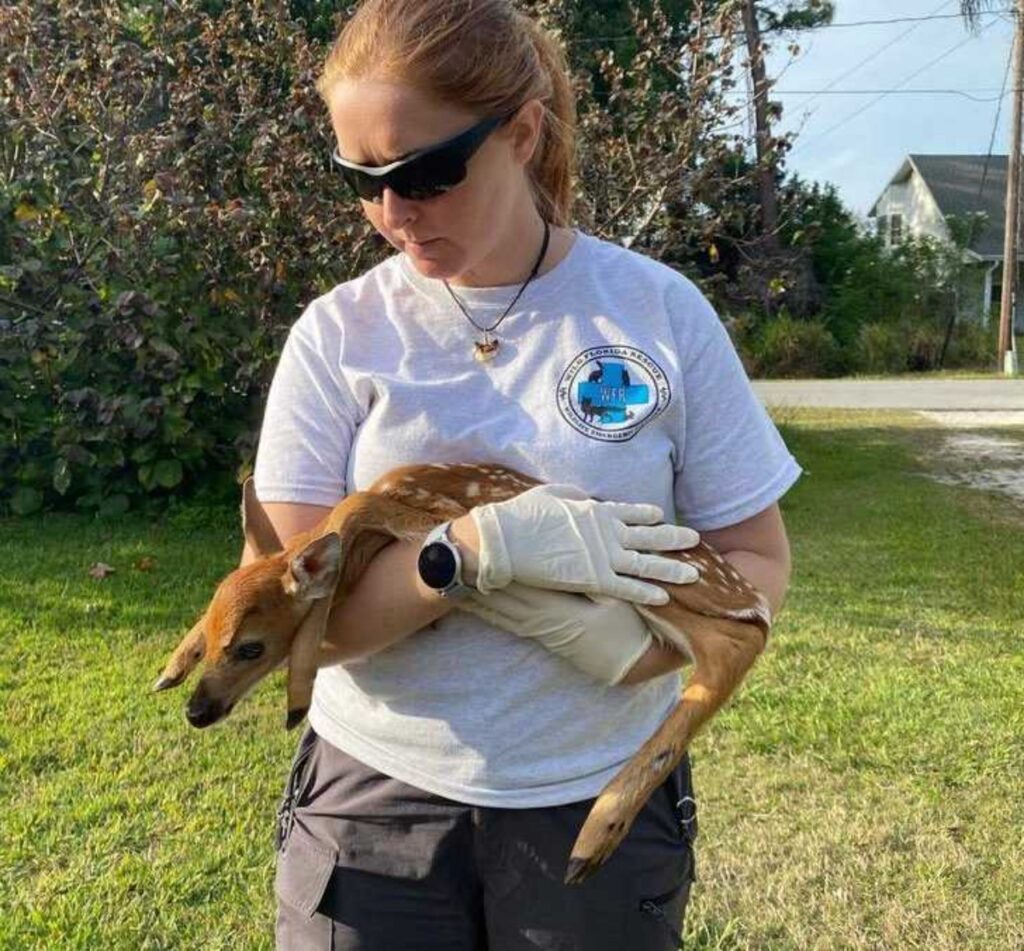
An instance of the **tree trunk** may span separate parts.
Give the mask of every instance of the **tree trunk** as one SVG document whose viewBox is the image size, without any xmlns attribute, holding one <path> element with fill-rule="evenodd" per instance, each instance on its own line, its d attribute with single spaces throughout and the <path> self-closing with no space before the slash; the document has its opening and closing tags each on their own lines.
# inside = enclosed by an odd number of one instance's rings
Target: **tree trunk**
<svg viewBox="0 0 1024 951">
<path fill-rule="evenodd" d="M 774 151 L 772 147 L 768 100 L 770 85 L 766 77 L 761 39 L 754 0 L 745 0 L 742 11 L 744 28 L 754 95 L 755 137 L 764 249 L 770 253 L 778 250 L 778 212 L 774 172 Z"/>
</svg>

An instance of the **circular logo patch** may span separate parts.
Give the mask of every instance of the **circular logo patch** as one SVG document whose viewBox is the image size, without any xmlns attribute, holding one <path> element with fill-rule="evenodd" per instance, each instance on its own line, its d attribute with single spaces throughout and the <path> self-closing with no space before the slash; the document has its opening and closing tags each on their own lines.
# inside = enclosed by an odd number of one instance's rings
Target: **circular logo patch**
<svg viewBox="0 0 1024 951">
<path fill-rule="evenodd" d="M 563 372 L 557 387 L 557 401 L 562 416 L 577 430 L 590 438 L 613 442 L 628 441 L 647 423 L 666 408 L 671 398 L 670 386 L 663 370 L 648 354 L 629 346 L 602 346 L 588 349 L 579 354 Z"/>
</svg>

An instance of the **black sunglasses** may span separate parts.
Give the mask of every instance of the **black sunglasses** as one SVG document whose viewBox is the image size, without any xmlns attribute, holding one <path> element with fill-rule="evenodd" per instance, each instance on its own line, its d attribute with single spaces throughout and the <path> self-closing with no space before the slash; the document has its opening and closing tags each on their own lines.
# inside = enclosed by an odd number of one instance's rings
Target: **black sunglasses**
<svg viewBox="0 0 1024 951">
<path fill-rule="evenodd" d="M 464 180 L 468 161 L 494 129 L 506 122 L 514 115 L 515 111 L 501 116 L 487 118 L 452 138 L 412 153 L 384 166 L 365 166 L 343 159 L 335 147 L 331 156 L 333 162 L 357 196 L 365 201 L 381 202 L 385 186 L 390 188 L 401 197 L 412 200 L 424 200 L 443 194 Z"/>
</svg>

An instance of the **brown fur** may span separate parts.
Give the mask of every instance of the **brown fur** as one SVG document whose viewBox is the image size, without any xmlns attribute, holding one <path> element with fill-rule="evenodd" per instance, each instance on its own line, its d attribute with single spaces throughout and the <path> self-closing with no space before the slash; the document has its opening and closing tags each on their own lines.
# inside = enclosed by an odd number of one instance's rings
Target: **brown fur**
<svg viewBox="0 0 1024 951">
<path fill-rule="evenodd" d="M 179 645 L 156 687 L 161 689 L 181 683 L 205 652 L 207 668 L 191 701 L 217 702 L 224 716 L 256 681 L 291 656 L 289 687 L 289 726 L 305 713 L 317 661 L 308 651 L 318 649 L 329 608 L 343 599 L 378 552 L 393 539 L 420 539 L 438 522 L 462 516 L 476 505 L 507 500 L 539 482 L 503 466 L 483 464 L 427 464 L 399 468 L 378 479 L 368 491 L 355 493 L 339 503 L 317 527 L 290 540 L 282 550 L 266 551 L 276 540 L 247 485 L 244 522 L 248 542 L 264 557 L 230 574 L 218 588 L 204 616 Z M 672 599 L 664 606 L 635 605 L 659 640 L 680 650 L 695 666 L 675 710 L 598 797 L 572 851 L 565 881 L 578 884 L 595 872 L 617 847 L 652 791 L 661 784 L 680 759 L 697 731 L 729 698 L 763 649 L 770 629 L 768 602 L 715 550 L 702 541 L 694 548 L 666 555 L 698 565 L 701 579 L 685 585 L 662 584 Z M 230 655 L 240 642 L 260 637 L 267 650 L 259 662 L 239 662 Z M 316 549 L 333 534 L 340 543 L 340 561 L 333 576 L 323 576 L 329 562 Z M 301 600 L 305 574 L 311 574 L 330 596 Z"/>
</svg>

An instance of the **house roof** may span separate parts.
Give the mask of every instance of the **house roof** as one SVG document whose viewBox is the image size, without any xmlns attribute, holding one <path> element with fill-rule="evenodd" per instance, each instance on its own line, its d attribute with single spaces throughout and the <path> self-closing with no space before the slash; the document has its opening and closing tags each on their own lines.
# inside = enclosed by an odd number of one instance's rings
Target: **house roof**
<svg viewBox="0 0 1024 951">
<path fill-rule="evenodd" d="M 914 169 L 922 177 L 943 216 L 982 212 L 987 215 L 987 221 L 982 231 L 971 245 L 971 250 L 984 257 L 1001 258 L 1003 253 L 1008 155 L 947 155 L 909 154 L 889 184 L 905 181 Z M 869 213 L 875 215 L 876 203 Z"/>
</svg>

